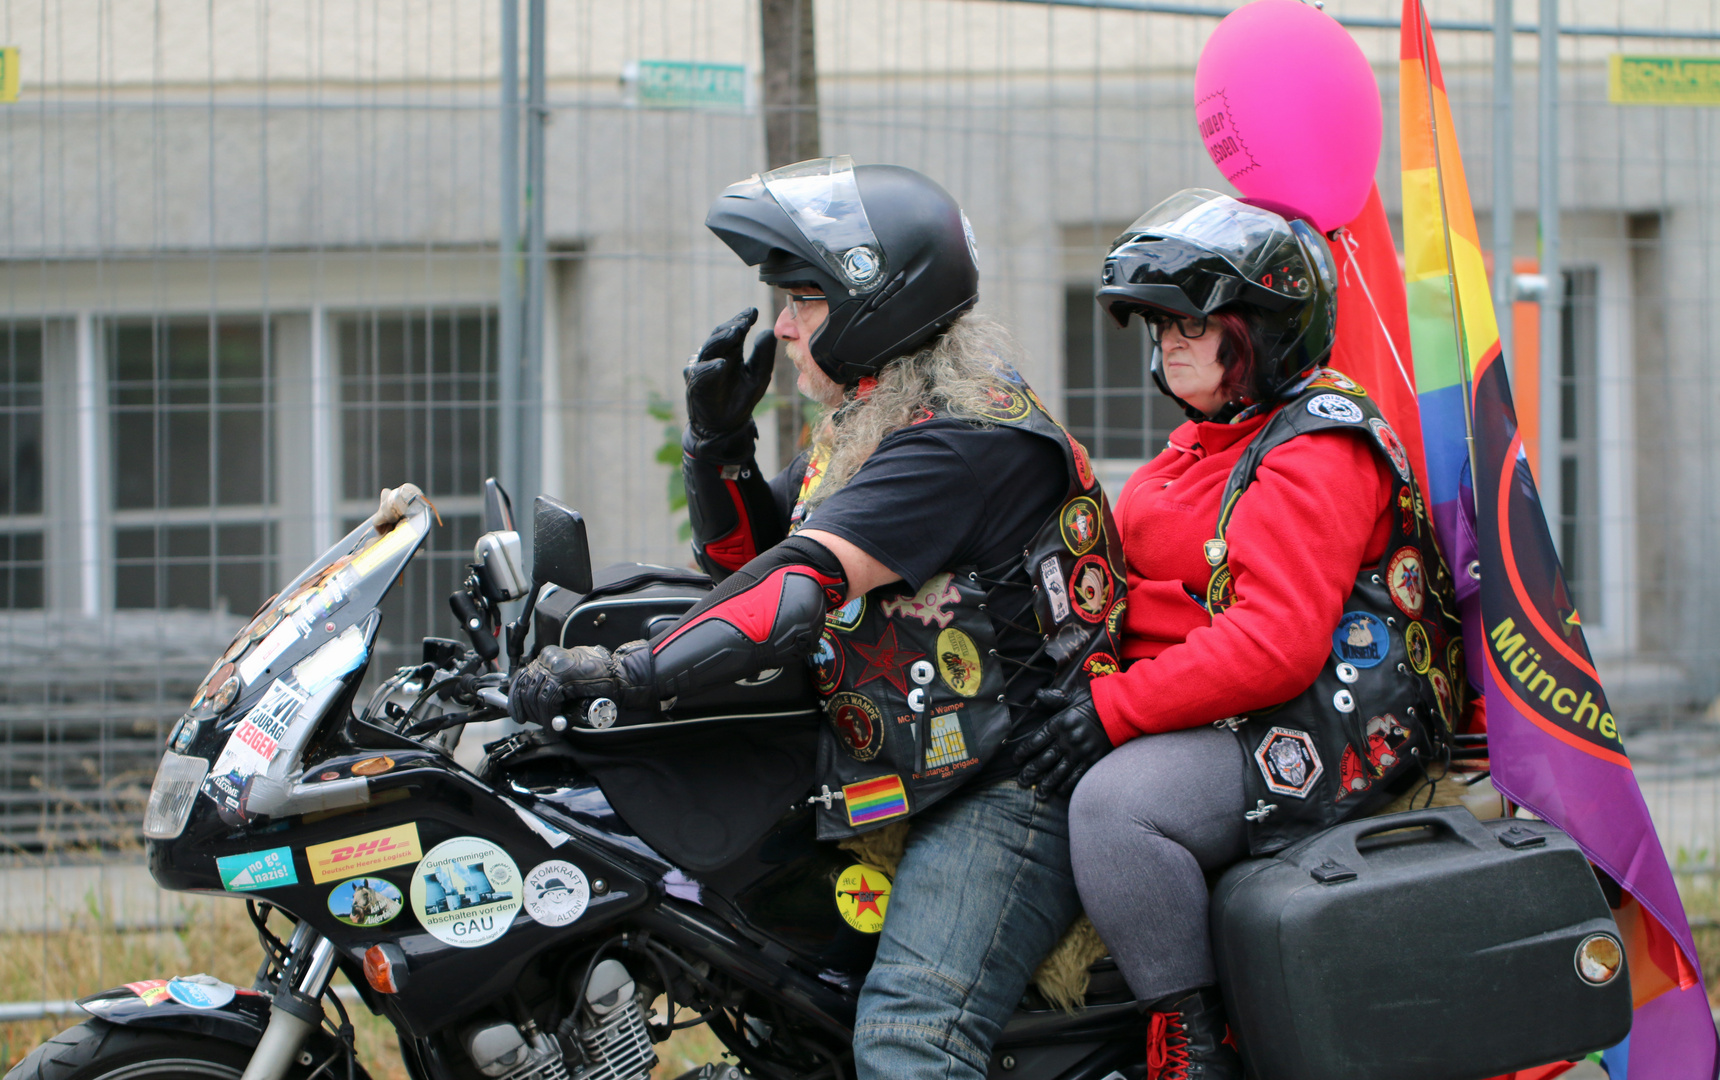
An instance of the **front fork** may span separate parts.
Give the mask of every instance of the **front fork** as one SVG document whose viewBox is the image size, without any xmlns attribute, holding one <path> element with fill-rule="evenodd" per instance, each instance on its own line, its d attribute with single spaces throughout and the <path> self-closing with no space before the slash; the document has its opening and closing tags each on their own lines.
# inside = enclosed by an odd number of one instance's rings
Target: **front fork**
<svg viewBox="0 0 1720 1080">
<path fill-rule="evenodd" d="M 277 982 L 270 986 L 258 985 L 258 989 L 273 992 L 270 1020 L 244 1072 L 242 1080 L 283 1080 L 306 1041 L 323 1023 L 321 997 L 333 975 L 336 956 L 335 946 L 301 921 L 288 942 L 288 960 Z"/>
</svg>

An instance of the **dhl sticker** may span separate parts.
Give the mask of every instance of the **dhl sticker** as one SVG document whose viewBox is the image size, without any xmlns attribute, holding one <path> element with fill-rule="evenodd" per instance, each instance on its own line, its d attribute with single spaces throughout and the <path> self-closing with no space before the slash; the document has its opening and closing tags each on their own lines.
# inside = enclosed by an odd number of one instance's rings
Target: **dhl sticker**
<svg viewBox="0 0 1720 1080">
<path fill-rule="evenodd" d="M 305 848 L 313 882 L 317 883 L 372 873 L 387 867 L 417 862 L 422 856 L 416 823 L 402 825 Z"/>
</svg>

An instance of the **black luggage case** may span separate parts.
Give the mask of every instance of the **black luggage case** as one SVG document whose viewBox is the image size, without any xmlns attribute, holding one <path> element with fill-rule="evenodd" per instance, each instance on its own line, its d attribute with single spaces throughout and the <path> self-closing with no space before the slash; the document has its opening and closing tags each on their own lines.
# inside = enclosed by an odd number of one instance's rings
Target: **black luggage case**
<svg viewBox="0 0 1720 1080">
<path fill-rule="evenodd" d="M 1460 806 L 1361 819 L 1344 823 L 1265 858 L 1241 863 L 1226 872 L 1212 894 L 1212 929 L 1218 969 L 1229 1017 L 1253 1080 L 1481 1080 L 1514 1070 L 1577 1057 L 1618 1043 L 1630 1032 L 1632 1000 L 1616 925 L 1587 859 L 1567 835 L 1545 822 L 1522 820 L 1479 821 Z M 1578 952 L 1593 935 L 1610 936 L 1587 946 L 1589 980 L 1579 971 Z"/>
</svg>

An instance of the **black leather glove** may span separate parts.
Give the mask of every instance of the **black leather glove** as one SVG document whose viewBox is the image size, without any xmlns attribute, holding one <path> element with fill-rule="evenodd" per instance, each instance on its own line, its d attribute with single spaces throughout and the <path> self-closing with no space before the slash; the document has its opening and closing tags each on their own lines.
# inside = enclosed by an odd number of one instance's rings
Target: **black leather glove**
<svg viewBox="0 0 1720 1080">
<path fill-rule="evenodd" d="M 643 708 L 654 699 L 651 654 L 645 641 L 625 644 L 614 652 L 601 646 L 546 647 L 514 678 L 509 697 L 510 712 L 515 720 L 549 729 L 554 716 L 568 716 L 567 709 L 579 701 L 602 697 L 610 698 L 627 708 Z"/>
<path fill-rule="evenodd" d="M 776 347 L 774 334 L 768 330 L 758 336 L 747 359 L 742 358 L 746 335 L 758 318 L 758 310 L 751 307 L 716 328 L 684 369 L 688 416 L 692 437 L 700 443 L 721 443 L 743 432 L 751 433 L 752 413 L 767 391 L 774 369 Z"/>
<path fill-rule="evenodd" d="M 1114 748 L 1104 729 L 1088 691 L 1084 685 L 1071 694 L 1053 688 L 1037 691 L 1036 701 L 1043 708 L 1057 710 L 1040 728 L 1025 738 L 1014 752 L 1014 763 L 1024 766 L 1016 780 L 1021 787 L 1034 787 L 1037 798 L 1044 799 L 1071 792 L 1088 769 Z"/>
</svg>

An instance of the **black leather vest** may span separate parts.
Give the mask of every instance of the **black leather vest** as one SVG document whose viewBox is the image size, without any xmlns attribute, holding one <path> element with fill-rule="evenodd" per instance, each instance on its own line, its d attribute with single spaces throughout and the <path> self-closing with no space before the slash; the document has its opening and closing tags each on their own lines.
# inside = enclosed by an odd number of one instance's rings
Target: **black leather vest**
<svg viewBox="0 0 1720 1080">
<path fill-rule="evenodd" d="M 826 718 L 818 756 L 818 837 L 833 840 L 869 831 L 920 811 L 967 783 L 993 757 L 1040 686 L 1066 687 L 1093 674 L 1115 671 L 1126 584 L 1115 522 L 1083 448 L 1046 413 L 1032 389 L 1014 375 L 984 415 L 990 424 L 1014 427 L 1053 441 L 1063 454 L 1069 483 L 1063 502 L 1020 556 L 1001 568 L 950 567 L 910 593 L 900 581 L 879 588 L 830 613 L 811 666 Z M 999 656 L 991 601 L 1009 590 L 1031 590 L 1042 644 L 1024 666 Z"/>
<path fill-rule="evenodd" d="M 1207 591 L 1207 606 L 1215 615 L 1234 601 L 1224 533 L 1234 509 L 1268 452 L 1297 436 L 1317 431 L 1352 429 L 1364 433 L 1393 473 L 1392 535 L 1381 561 L 1357 575 L 1321 671 L 1309 689 L 1275 708 L 1218 723 L 1234 730 L 1245 756 L 1244 807 L 1251 855 L 1265 855 L 1334 824 L 1378 810 L 1422 774 L 1426 764 L 1446 743 L 1465 706 L 1461 634 L 1451 577 L 1433 539 L 1430 520 L 1403 445 L 1360 386 L 1336 371 L 1324 369 L 1311 385 L 1277 412 L 1247 447 L 1225 486 L 1216 538 L 1206 543 L 1207 559 L 1214 569 Z"/>
</svg>

